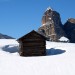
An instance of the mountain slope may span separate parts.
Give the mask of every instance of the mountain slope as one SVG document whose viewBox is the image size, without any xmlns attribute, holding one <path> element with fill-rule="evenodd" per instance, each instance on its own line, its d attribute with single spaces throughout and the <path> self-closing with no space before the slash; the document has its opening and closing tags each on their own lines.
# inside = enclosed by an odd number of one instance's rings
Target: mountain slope
<svg viewBox="0 0 75 75">
<path fill-rule="evenodd" d="M 71 19 L 68 19 L 66 23 L 64 25 L 64 29 L 67 35 L 67 36 L 69 39 L 71 43 L 75 43 L 75 19 L 73 18 L 69 18 Z"/>
<path fill-rule="evenodd" d="M 15 39 L 13 37 L 6 35 L 0 33 L 0 39 Z"/>
</svg>

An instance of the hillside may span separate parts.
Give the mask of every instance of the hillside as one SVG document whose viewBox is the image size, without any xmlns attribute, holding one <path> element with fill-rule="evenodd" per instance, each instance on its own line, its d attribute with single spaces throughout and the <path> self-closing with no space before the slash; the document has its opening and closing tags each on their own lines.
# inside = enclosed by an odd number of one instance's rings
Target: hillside
<svg viewBox="0 0 75 75">
<path fill-rule="evenodd" d="M 15 39 L 13 37 L 0 33 L 0 39 Z"/>
<path fill-rule="evenodd" d="M 3 75 L 75 75 L 75 44 L 71 43 L 61 43 L 51 42 L 47 42 L 46 46 L 47 50 L 47 56 L 31 57 L 20 57 L 18 53 L 18 47 L 19 43 L 18 45 L 17 41 L 9 39 L 10 40 L 3 39 L 1 40 L 0 41 L 0 74 Z"/>
</svg>

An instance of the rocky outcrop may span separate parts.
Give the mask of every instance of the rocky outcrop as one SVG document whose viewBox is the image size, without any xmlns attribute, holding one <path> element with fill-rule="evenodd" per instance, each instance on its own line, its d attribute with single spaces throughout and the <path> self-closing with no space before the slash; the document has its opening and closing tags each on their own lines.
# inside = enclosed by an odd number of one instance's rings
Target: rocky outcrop
<svg viewBox="0 0 75 75">
<path fill-rule="evenodd" d="M 61 22 L 60 14 L 49 7 L 49 9 L 48 7 L 44 14 L 42 18 L 42 25 L 38 30 L 38 32 L 47 37 L 48 39 L 49 40 L 54 41 L 58 41 L 62 36 L 66 36 L 65 32 L 64 32 L 62 23 Z"/>
<path fill-rule="evenodd" d="M 69 18 L 65 24 L 64 23 L 64 28 L 65 32 L 67 35 L 67 36 L 70 40 L 70 42 L 75 43 L 75 19 L 74 18 L 70 18 L 70 20 Z"/>
</svg>

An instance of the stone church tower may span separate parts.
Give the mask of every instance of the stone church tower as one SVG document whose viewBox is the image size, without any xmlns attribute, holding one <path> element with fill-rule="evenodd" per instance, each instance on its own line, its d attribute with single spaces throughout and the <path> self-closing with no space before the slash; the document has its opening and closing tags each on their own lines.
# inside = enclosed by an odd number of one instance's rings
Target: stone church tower
<svg viewBox="0 0 75 75">
<path fill-rule="evenodd" d="M 48 7 L 44 14 L 42 18 L 42 25 L 38 30 L 38 32 L 47 37 L 49 41 L 50 40 L 53 41 L 57 41 L 63 36 L 65 36 L 65 32 L 63 31 L 62 22 L 61 24 L 60 14 L 49 7 Z"/>
</svg>

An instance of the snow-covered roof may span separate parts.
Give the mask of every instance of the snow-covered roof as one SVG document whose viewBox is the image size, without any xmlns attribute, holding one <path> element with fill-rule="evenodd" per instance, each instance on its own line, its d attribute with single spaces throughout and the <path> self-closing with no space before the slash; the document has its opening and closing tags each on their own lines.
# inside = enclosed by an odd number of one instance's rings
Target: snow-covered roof
<svg viewBox="0 0 75 75">
<path fill-rule="evenodd" d="M 60 38 L 59 41 L 69 41 L 69 39 L 63 36 L 63 37 Z"/>
</svg>

